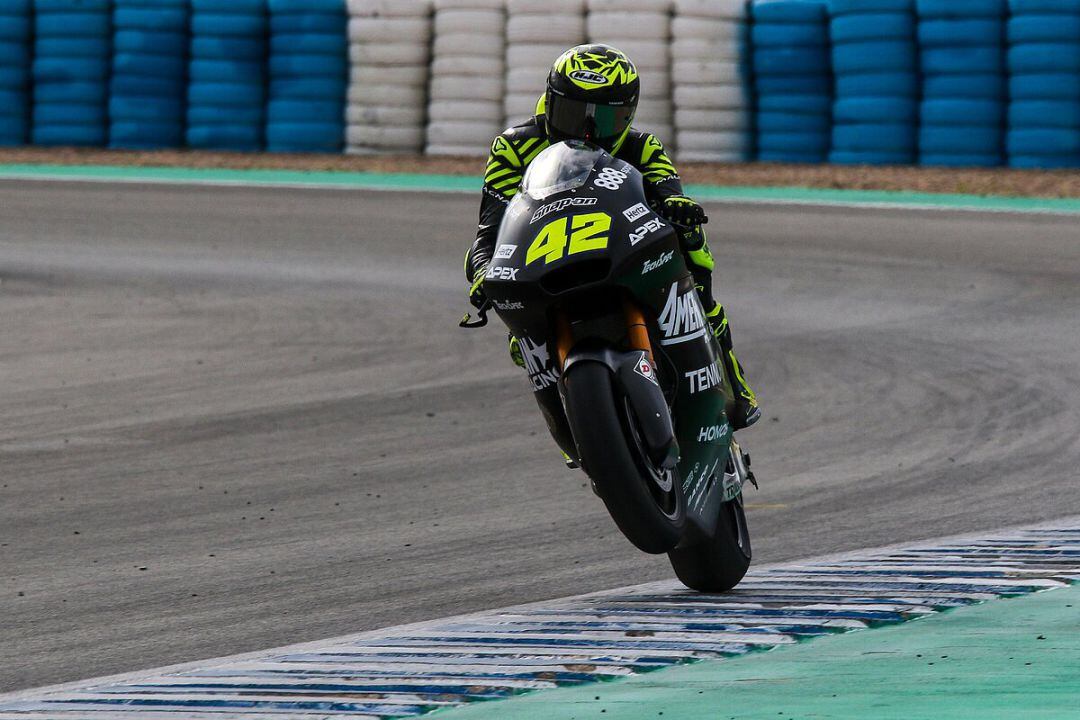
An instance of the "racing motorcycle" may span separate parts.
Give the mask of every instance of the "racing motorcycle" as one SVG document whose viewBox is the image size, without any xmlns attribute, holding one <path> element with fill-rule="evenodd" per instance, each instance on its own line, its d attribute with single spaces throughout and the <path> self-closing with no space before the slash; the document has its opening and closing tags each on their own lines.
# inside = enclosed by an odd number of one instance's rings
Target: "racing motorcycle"
<svg viewBox="0 0 1080 720">
<path fill-rule="evenodd" d="M 574 465 L 582 468 L 623 535 L 645 553 L 667 553 L 678 579 L 692 589 L 714 593 L 731 589 L 743 578 L 752 556 L 743 500 L 744 484 L 754 481 L 749 456 L 736 441 L 727 418 L 734 403 L 733 392 L 672 224 L 649 208 L 640 171 L 587 142 L 567 141 L 552 145 L 534 159 L 504 216 L 484 285 L 488 301 L 474 320 L 466 314 L 461 327 L 484 326 L 492 307 L 518 342 L 538 403 L 554 439 Z"/>
</svg>

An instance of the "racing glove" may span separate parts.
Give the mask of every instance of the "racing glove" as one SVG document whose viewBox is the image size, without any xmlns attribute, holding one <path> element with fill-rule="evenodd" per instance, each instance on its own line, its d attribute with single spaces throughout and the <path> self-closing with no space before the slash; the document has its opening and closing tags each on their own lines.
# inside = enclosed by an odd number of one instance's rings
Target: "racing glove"
<svg viewBox="0 0 1080 720">
<path fill-rule="evenodd" d="M 487 297 L 482 286 L 485 279 L 487 271 L 487 266 L 485 265 L 476 269 L 473 276 L 473 281 L 469 293 L 469 298 L 470 302 L 475 308 L 480 309 L 487 303 Z"/>
<path fill-rule="evenodd" d="M 663 199 L 658 212 L 668 220 L 679 225 L 694 227 L 708 222 L 708 218 L 702 206 L 690 198 L 683 195 L 674 195 Z"/>
</svg>

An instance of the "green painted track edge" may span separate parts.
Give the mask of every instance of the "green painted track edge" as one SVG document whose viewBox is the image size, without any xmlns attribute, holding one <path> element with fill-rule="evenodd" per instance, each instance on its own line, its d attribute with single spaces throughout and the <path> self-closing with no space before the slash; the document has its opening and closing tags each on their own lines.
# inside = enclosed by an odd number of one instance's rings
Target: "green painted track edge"
<svg viewBox="0 0 1080 720">
<path fill-rule="evenodd" d="M 425 192 L 479 192 L 479 165 L 477 176 L 399 173 L 241 169 L 28 164 L 0 164 L 0 180 L 37 180 L 256 186 L 327 189 L 354 189 Z M 873 190 L 846 190 L 792 187 L 730 186 L 692 184 L 687 187 L 688 193 L 703 200 L 720 202 L 914 209 L 1051 214 L 1080 214 L 1080 199 L 988 196 Z"/>
</svg>

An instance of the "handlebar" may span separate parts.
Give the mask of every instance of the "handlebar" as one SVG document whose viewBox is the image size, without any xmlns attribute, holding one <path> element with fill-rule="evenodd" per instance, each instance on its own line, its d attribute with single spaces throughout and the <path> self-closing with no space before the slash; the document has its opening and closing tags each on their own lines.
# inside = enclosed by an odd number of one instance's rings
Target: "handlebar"
<svg viewBox="0 0 1080 720">
<path fill-rule="evenodd" d="M 474 322 L 470 313 L 466 313 L 459 323 L 459 327 L 469 329 L 474 329 L 486 326 L 488 323 L 488 313 L 493 305 L 492 301 L 488 298 L 477 311 L 477 318 Z"/>
</svg>

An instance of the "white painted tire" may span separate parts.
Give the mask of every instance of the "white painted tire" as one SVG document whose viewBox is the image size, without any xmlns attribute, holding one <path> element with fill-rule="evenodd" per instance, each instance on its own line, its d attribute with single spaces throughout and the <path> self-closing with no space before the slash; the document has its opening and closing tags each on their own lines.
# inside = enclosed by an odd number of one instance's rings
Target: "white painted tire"
<svg viewBox="0 0 1080 720">
<path fill-rule="evenodd" d="M 695 59 L 716 61 L 721 60 L 735 61 L 740 60 L 740 44 L 727 41 L 716 41 L 707 39 L 695 38 L 685 39 L 676 37 L 671 44 L 672 57 L 683 59 Z"/>
<path fill-rule="evenodd" d="M 507 92 L 518 93 L 533 92 L 534 99 L 544 92 L 546 80 L 550 66 L 534 67 L 516 67 L 509 63 L 506 78 Z"/>
<path fill-rule="evenodd" d="M 450 76 L 434 76 L 430 84 L 430 96 L 432 100 L 474 100 L 501 101 L 504 90 L 502 77 Z"/>
<path fill-rule="evenodd" d="M 480 57 L 502 60 L 505 54 L 505 46 L 500 32 L 495 36 L 488 36 L 472 33 L 436 34 L 433 46 L 434 57 L 453 56 Z"/>
<path fill-rule="evenodd" d="M 674 144 L 673 128 L 670 123 L 666 124 L 662 123 L 635 123 L 633 127 L 637 130 L 655 135 L 665 145 L 665 149 L 670 153 Z"/>
<path fill-rule="evenodd" d="M 614 45 L 619 40 L 649 40 L 666 41 L 670 36 L 670 16 L 663 12 L 619 12 L 589 12 L 586 23 L 588 36 L 592 41 L 605 42 L 612 40 Z"/>
<path fill-rule="evenodd" d="M 712 152 L 691 150 L 689 151 L 680 151 L 677 156 L 678 162 L 727 163 L 731 164 L 738 163 L 744 163 L 749 161 L 749 151 Z"/>
<path fill-rule="evenodd" d="M 670 100 L 671 94 L 671 79 L 666 70 L 646 69 L 641 69 L 639 72 L 641 92 L 642 99 L 654 99 L 661 98 Z"/>
<path fill-rule="evenodd" d="M 424 154 L 434 156 L 455 156 L 481 159 L 487 157 L 490 145 L 483 148 L 479 148 L 470 145 L 444 144 L 429 144 L 425 147 Z M 478 163 L 477 168 L 478 174 L 483 174 L 483 165 Z"/>
<path fill-rule="evenodd" d="M 369 86 L 349 86 L 347 93 L 347 99 L 349 104 L 377 104 L 390 107 L 404 107 L 411 108 L 424 107 L 426 100 L 426 88 L 421 86 L 371 85 Z"/>
<path fill-rule="evenodd" d="M 534 115 L 536 107 L 537 96 L 528 94 L 510 94 L 506 96 L 503 105 L 503 109 L 504 125 L 508 126 L 525 120 Z"/>
<path fill-rule="evenodd" d="M 430 15 L 432 8 L 431 0 L 347 0 L 347 7 L 349 15 L 355 17 L 425 17 Z"/>
<path fill-rule="evenodd" d="M 383 66 L 406 65 L 426 65 L 429 60 L 428 44 L 398 43 L 352 43 L 349 47 L 349 54 L 350 62 L 355 65 L 376 65 Z"/>
<path fill-rule="evenodd" d="M 741 20 L 747 18 L 747 0 L 674 0 L 674 10 L 677 16 L 681 15 L 697 17 Z"/>
<path fill-rule="evenodd" d="M 409 65 L 387 66 L 365 65 L 353 65 L 350 70 L 350 83 L 358 85 L 387 84 L 415 86 L 426 86 L 429 74 L 428 65 Z"/>
<path fill-rule="evenodd" d="M 556 14 L 568 15 L 573 14 L 583 15 L 585 11 L 585 0 L 546 0 L 542 4 L 534 0 L 507 0 L 507 10 L 510 15 L 543 15 L 548 16 Z"/>
<path fill-rule="evenodd" d="M 398 107 L 373 104 L 353 103 L 347 106 L 346 111 L 347 123 L 351 125 L 394 126 L 405 126 L 422 127 L 426 121 L 426 114 L 423 106 L 409 107 Z M 380 99 L 374 98 L 370 103 L 377 103 Z"/>
<path fill-rule="evenodd" d="M 672 68 L 672 77 L 677 84 L 698 85 L 741 84 L 744 80 L 743 69 L 739 62 L 719 60 L 715 61 L 695 60 L 680 60 L 673 63 Z"/>
<path fill-rule="evenodd" d="M 673 6 L 671 0 L 587 0 L 587 8 L 590 13 L 595 12 L 649 11 L 656 12 L 670 12 Z"/>
<path fill-rule="evenodd" d="M 672 21 L 671 36 L 675 38 L 684 39 L 698 38 L 721 42 L 725 41 L 736 42 L 746 37 L 747 28 L 745 23 L 728 20 L 676 16 Z"/>
<path fill-rule="evenodd" d="M 506 54 L 507 65 L 511 68 L 550 68 L 554 63 L 570 46 L 556 43 L 550 44 L 512 44 L 507 47 Z"/>
<path fill-rule="evenodd" d="M 614 46 L 629 56 L 639 70 L 648 69 L 666 69 L 670 62 L 669 43 L 665 41 L 630 39 L 615 40 L 600 38 L 591 38 L 597 42 L 605 42 Z"/>
<path fill-rule="evenodd" d="M 682 151 L 727 152 L 744 152 L 750 147 L 750 137 L 748 133 L 739 131 L 724 132 L 720 131 L 683 131 L 678 134 L 677 144 Z"/>
<path fill-rule="evenodd" d="M 420 149 L 423 145 L 425 132 L 423 127 L 389 127 L 378 125 L 353 125 L 346 126 L 346 140 L 349 145 L 358 146 L 367 146 L 383 148 Z"/>
<path fill-rule="evenodd" d="M 501 38 L 505 31 L 506 21 L 505 14 L 500 10 L 441 10 L 435 15 L 434 27 L 436 35 L 455 34 L 484 35 L 484 39 L 495 38 Z"/>
<path fill-rule="evenodd" d="M 677 132 L 692 131 L 744 131 L 750 127 L 750 110 L 690 109 L 677 108 L 674 112 L 674 122 Z"/>
<path fill-rule="evenodd" d="M 583 43 L 586 37 L 584 15 L 553 14 L 551 15 L 511 15 L 506 22 L 506 37 L 509 43 L 561 43 L 567 48 Z"/>
<path fill-rule="evenodd" d="M 634 124 L 672 124 L 673 120 L 673 111 L 669 101 L 652 101 L 642 100 L 636 113 L 634 119 Z"/>
<path fill-rule="evenodd" d="M 675 87 L 673 95 L 675 107 L 682 109 L 741 109 L 747 106 L 748 98 L 744 89 L 738 86 L 719 85 L 713 86 L 696 86 L 684 85 Z"/>
<path fill-rule="evenodd" d="M 432 30 L 431 21 L 427 18 L 406 17 L 402 18 L 378 18 L 355 17 L 348 22 L 348 35 L 350 40 L 354 42 L 402 43 L 406 42 L 423 43 L 429 42 Z"/>
<path fill-rule="evenodd" d="M 458 100 L 438 100 L 430 103 L 428 107 L 428 115 L 431 122 L 469 122 L 476 121 L 488 123 L 500 123 L 504 117 L 503 103 L 498 101 Z"/>
<path fill-rule="evenodd" d="M 457 75 L 462 76 L 470 75 L 484 77 L 489 75 L 492 71 L 492 58 L 486 58 L 459 56 L 436 57 L 431 64 L 431 76 Z"/>
<path fill-rule="evenodd" d="M 434 0 L 434 6 L 437 11 L 453 9 L 470 10 L 502 10 L 505 4 L 505 0 Z"/>
<path fill-rule="evenodd" d="M 494 138 L 501 130 L 500 123 L 469 121 L 455 122 L 433 122 L 428 125 L 427 132 L 427 143 L 434 145 L 458 145 L 475 146 L 478 150 L 486 152 L 490 147 Z"/>
</svg>

